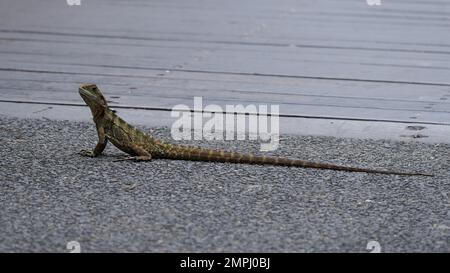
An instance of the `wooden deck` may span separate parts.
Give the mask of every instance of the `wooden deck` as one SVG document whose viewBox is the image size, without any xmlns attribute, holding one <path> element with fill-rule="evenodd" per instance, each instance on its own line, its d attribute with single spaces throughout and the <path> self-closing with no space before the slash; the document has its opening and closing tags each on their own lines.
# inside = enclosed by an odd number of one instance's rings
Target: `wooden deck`
<svg viewBox="0 0 450 273">
<path fill-rule="evenodd" d="M 192 105 L 194 96 L 202 96 L 205 104 L 279 104 L 281 116 L 292 118 L 310 118 L 331 120 L 422 124 L 448 127 L 450 123 L 450 1 L 440 0 L 384 0 L 381 6 L 370 6 L 363 0 L 276 1 L 262 0 L 231 1 L 215 0 L 159 0 L 155 1 L 81 0 L 81 6 L 68 6 L 65 0 L 52 1 L 0 0 L 0 102 L 44 103 L 54 105 L 83 105 L 76 90 L 79 83 L 90 82 L 99 84 L 111 97 L 112 105 L 146 111 L 165 111 L 180 103 Z"/>
</svg>

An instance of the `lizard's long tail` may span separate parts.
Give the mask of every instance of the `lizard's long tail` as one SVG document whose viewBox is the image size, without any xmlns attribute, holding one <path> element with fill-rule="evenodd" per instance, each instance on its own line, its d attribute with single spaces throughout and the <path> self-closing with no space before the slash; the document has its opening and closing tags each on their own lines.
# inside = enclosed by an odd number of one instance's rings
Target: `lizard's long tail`
<svg viewBox="0 0 450 273">
<path fill-rule="evenodd" d="M 432 174 L 400 172 L 394 171 L 369 169 L 345 166 L 323 163 L 319 163 L 295 159 L 277 157 L 257 156 L 249 154 L 242 154 L 233 152 L 219 151 L 207 149 L 182 146 L 176 147 L 178 148 L 173 149 L 164 156 L 165 158 L 185 160 L 221 162 L 252 164 L 258 164 L 282 166 L 286 166 L 310 168 L 325 169 L 354 172 L 374 173 L 395 175 L 422 176 L 433 176 Z"/>
</svg>

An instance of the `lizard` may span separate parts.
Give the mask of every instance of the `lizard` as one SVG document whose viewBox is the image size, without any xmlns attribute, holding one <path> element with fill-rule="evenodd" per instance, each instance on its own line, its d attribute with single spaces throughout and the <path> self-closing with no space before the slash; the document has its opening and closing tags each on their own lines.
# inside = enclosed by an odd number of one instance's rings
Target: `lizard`
<svg viewBox="0 0 450 273">
<path fill-rule="evenodd" d="M 335 170 L 340 171 L 372 173 L 398 175 L 410 175 L 433 176 L 432 174 L 403 172 L 362 168 L 331 164 L 327 163 L 319 163 L 297 159 L 293 159 L 280 157 L 258 156 L 220 150 L 215 150 L 191 146 L 174 144 L 165 142 L 146 133 L 129 124 L 117 115 L 114 110 L 109 108 L 107 101 L 97 85 L 93 84 L 84 84 L 79 87 L 79 94 L 90 109 L 95 123 L 98 136 L 98 142 L 93 150 L 83 150 L 79 152 L 82 156 L 96 157 L 101 155 L 109 141 L 119 149 L 129 155 L 121 160 L 149 161 L 154 158 L 159 159 L 223 162 L 235 163 L 271 165 Z"/>
</svg>

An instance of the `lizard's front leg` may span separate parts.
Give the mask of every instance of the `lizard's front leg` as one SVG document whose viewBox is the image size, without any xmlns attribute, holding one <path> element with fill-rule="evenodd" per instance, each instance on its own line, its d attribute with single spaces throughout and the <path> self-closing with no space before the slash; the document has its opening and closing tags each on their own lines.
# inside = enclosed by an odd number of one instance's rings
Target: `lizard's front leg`
<svg viewBox="0 0 450 273">
<path fill-rule="evenodd" d="M 107 139 L 105 135 L 104 129 L 103 127 L 99 127 L 97 130 L 99 140 L 96 146 L 93 150 L 81 150 L 79 153 L 80 155 L 85 156 L 91 157 L 95 157 L 101 154 L 105 148 L 107 144 Z"/>
</svg>

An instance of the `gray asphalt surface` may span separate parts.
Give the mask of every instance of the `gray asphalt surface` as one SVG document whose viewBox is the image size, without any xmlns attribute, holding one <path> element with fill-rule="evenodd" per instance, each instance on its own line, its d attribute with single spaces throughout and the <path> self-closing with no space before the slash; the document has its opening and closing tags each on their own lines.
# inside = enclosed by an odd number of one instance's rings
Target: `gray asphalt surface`
<svg viewBox="0 0 450 273">
<path fill-rule="evenodd" d="M 33 251 L 67 252 L 66 243 L 76 239 L 84 252 L 108 251 L 183 252 L 224 252 L 365 252 L 368 241 L 375 240 L 380 243 L 382 252 L 395 252 L 450 251 L 450 177 L 448 173 L 450 165 L 450 146 L 441 144 L 429 145 L 407 142 L 391 142 L 314 137 L 285 136 L 275 154 L 311 160 L 369 167 L 432 172 L 436 177 L 406 177 L 295 168 L 161 160 L 150 162 L 112 162 L 123 153 L 109 144 L 104 156 L 94 159 L 82 157 L 76 154 L 81 149 L 94 147 L 96 140 L 94 124 L 63 121 L 29 120 L 0 117 L 0 251 Z M 200 146 L 258 153 L 259 143 L 246 141 L 230 142 L 198 142 Z M 145 130 L 161 137 L 169 139 L 169 128 L 153 128 Z"/>
</svg>

